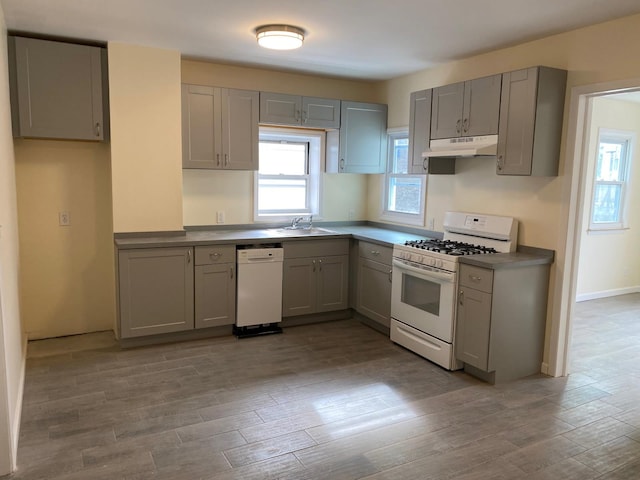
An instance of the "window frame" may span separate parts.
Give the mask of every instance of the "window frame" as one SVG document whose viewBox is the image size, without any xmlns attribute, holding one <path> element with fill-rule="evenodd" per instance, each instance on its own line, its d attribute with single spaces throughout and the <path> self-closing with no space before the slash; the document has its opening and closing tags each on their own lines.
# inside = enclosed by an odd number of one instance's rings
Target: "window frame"
<svg viewBox="0 0 640 480">
<path fill-rule="evenodd" d="M 321 210 L 322 172 L 324 168 L 325 148 L 325 132 L 320 130 L 259 126 L 259 141 L 270 141 L 274 142 L 285 141 L 293 143 L 308 143 L 308 156 L 307 161 L 308 173 L 304 175 L 260 175 L 259 169 L 254 172 L 253 202 L 254 206 L 253 218 L 255 223 L 264 222 L 287 222 L 295 217 L 312 215 L 316 218 L 321 219 Z M 266 178 L 281 179 L 305 179 L 307 183 L 306 195 L 308 208 L 300 209 L 259 211 L 258 205 L 259 195 L 259 181 Z"/>
<path fill-rule="evenodd" d="M 380 219 L 397 223 L 416 226 L 425 226 L 427 176 L 425 174 L 403 173 L 393 173 L 394 151 L 395 141 L 399 139 L 408 139 L 409 135 L 408 128 L 398 128 L 387 130 L 387 142 L 388 146 L 386 167 L 384 175 L 382 175 L 381 194 Z M 388 208 L 391 190 L 390 188 L 391 180 L 395 178 L 404 178 L 409 179 L 414 178 L 420 180 L 420 211 L 414 214 L 392 210 Z M 411 167 L 411 159 L 408 150 L 407 168 L 410 173 Z"/>
<path fill-rule="evenodd" d="M 595 150 L 595 157 L 592 170 L 593 179 L 591 189 L 590 207 L 589 216 L 589 232 L 598 233 L 614 232 L 622 230 L 628 229 L 628 222 L 627 218 L 629 194 L 628 193 L 630 180 L 631 166 L 633 155 L 633 148 L 636 138 L 635 132 L 603 128 L 598 129 L 597 143 Z M 623 144 L 623 157 L 619 160 L 625 164 L 621 167 L 621 179 L 615 181 L 597 180 L 598 159 L 600 150 L 600 145 L 602 142 Z M 620 185 L 620 198 L 618 206 L 619 214 L 619 219 L 615 222 L 594 222 L 594 216 L 596 212 L 595 206 L 597 185 Z"/>
</svg>

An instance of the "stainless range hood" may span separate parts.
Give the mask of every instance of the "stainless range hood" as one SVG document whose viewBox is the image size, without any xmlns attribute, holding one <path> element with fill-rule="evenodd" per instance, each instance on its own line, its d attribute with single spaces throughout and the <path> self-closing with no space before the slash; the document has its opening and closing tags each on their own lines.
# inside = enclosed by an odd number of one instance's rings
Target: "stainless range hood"
<svg viewBox="0 0 640 480">
<path fill-rule="evenodd" d="M 496 156 L 498 135 L 485 135 L 487 136 L 465 137 L 446 139 L 431 140 L 429 149 L 422 153 L 422 158 L 439 157 L 458 157 L 481 156 Z"/>
</svg>

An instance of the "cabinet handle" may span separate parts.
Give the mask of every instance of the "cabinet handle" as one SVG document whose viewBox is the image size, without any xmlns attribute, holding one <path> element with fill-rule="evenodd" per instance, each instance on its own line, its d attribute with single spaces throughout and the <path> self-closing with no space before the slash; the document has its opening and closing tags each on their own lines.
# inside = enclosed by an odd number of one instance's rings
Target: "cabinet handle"
<svg viewBox="0 0 640 480">
<path fill-rule="evenodd" d="M 475 282 L 479 282 L 483 279 L 481 277 L 472 275 L 469 275 L 470 280 Z"/>
<path fill-rule="evenodd" d="M 322 271 L 322 260 L 320 260 L 322 259 L 318 260 L 319 266 L 319 271 Z"/>
<path fill-rule="evenodd" d="M 214 261 L 218 260 L 218 259 L 221 255 L 222 254 L 215 252 L 217 253 L 212 253 L 208 256 L 210 256 L 210 260 Z"/>
<path fill-rule="evenodd" d="M 458 119 L 456 123 L 456 131 L 459 135 L 461 132 L 461 119 Z"/>
<path fill-rule="evenodd" d="M 463 306 L 464 304 L 464 291 L 461 290 L 459 293 L 459 304 Z"/>
<path fill-rule="evenodd" d="M 429 159 L 425 158 L 423 160 L 423 169 L 426 173 L 428 169 L 428 160 Z"/>
<path fill-rule="evenodd" d="M 234 271 L 233 267 L 230 267 L 230 278 L 233 279 L 234 277 Z"/>
<path fill-rule="evenodd" d="M 95 134 L 98 138 L 101 134 L 101 129 L 100 122 L 97 122 L 95 126 Z"/>
<path fill-rule="evenodd" d="M 343 157 L 341 160 L 340 158 L 340 170 L 344 170 L 345 161 Z"/>
<path fill-rule="evenodd" d="M 313 260 L 312 262 L 313 270 L 311 271 L 315 272 L 316 270 L 316 260 Z"/>
<path fill-rule="evenodd" d="M 497 166 L 498 170 L 502 170 L 503 168 L 504 163 L 503 160 L 503 155 L 499 155 L 498 158 L 497 162 Z"/>
<path fill-rule="evenodd" d="M 369 252 L 373 255 L 380 255 L 380 251 L 371 250 L 373 251 Z"/>
<path fill-rule="evenodd" d="M 300 110 L 296 110 L 295 116 L 295 120 L 298 121 L 302 120 L 301 119 Z"/>
<path fill-rule="evenodd" d="M 468 131 L 468 126 L 469 122 L 468 118 L 465 118 L 463 121 L 462 126 L 463 124 L 463 130 L 466 134 Z"/>
<path fill-rule="evenodd" d="M 218 152 L 216 155 L 217 166 L 220 166 L 220 155 Z"/>
<path fill-rule="evenodd" d="M 225 166 L 228 166 L 229 161 L 228 156 L 229 158 L 229 155 L 225 153 L 224 158 L 225 156 Z"/>
<path fill-rule="evenodd" d="M 392 282 L 392 270 L 389 270 L 388 275 L 388 279 L 391 284 Z"/>
<path fill-rule="evenodd" d="M 308 121 L 308 114 L 307 112 L 303 110 L 302 115 L 302 120 L 305 125 Z"/>
<path fill-rule="evenodd" d="M 191 263 L 192 258 L 192 254 L 191 249 L 188 249 L 187 254 L 187 263 Z"/>
</svg>

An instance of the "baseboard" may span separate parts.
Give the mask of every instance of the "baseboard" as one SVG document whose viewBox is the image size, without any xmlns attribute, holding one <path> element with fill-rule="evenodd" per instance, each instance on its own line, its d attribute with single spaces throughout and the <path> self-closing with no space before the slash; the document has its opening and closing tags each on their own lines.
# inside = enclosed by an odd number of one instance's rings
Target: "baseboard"
<svg viewBox="0 0 640 480">
<path fill-rule="evenodd" d="M 576 295 L 576 302 L 579 302 L 597 299 L 611 297 L 628 294 L 636 293 L 640 293 L 640 286 L 633 287 L 629 287 L 625 288 L 608 290 L 583 294 Z"/>
<path fill-rule="evenodd" d="M 24 333 L 23 338 L 22 352 L 23 352 L 20 376 L 20 380 L 16 402 L 16 408 L 13 419 L 14 422 L 12 430 L 12 470 L 17 469 L 17 454 L 20 434 L 21 418 L 23 406 L 25 381 L 26 377 L 27 350 L 28 346 L 28 337 Z"/>
</svg>

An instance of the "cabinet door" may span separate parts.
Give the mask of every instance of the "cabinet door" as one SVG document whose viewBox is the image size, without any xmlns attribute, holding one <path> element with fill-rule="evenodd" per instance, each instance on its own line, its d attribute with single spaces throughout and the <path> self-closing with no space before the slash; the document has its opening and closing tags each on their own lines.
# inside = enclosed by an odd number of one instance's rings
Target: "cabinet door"
<svg viewBox="0 0 640 480">
<path fill-rule="evenodd" d="M 134 337 L 193 329 L 194 323 L 194 284 L 193 253 L 191 247 L 176 247 L 174 248 L 159 248 L 126 250 L 118 252 L 118 263 L 120 330 L 122 338 Z"/>
<path fill-rule="evenodd" d="M 340 113 L 341 101 L 338 99 L 331 99 L 311 97 L 302 97 L 302 125 L 309 127 L 318 128 L 335 129 L 340 127 Z"/>
<path fill-rule="evenodd" d="M 342 256 L 333 256 L 323 257 L 316 259 L 317 263 L 316 273 L 317 277 L 317 311 L 322 312 L 340 310 L 348 308 L 348 270 L 349 266 L 348 255 Z"/>
<path fill-rule="evenodd" d="M 318 267 L 317 260 L 309 258 L 299 258 L 285 259 L 283 265 L 283 302 L 282 315 L 283 317 L 307 314 L 316 312 L 317 285 L 316 274 Z"/>
<path fill-rule="evenodd" d="M 497 173 L 504 175 L 530 175 L 531 173 L 535 118 L 538 68 L 530 68 L 503 74 L 500 114 L 500 124 L 497 151 Z"/>
<path fill-rule="evenodd" d="M 358 272 L 358 288 L 357 295 L 356 310 L 360 313 L 388 328 L 390 324 L 391 298 L 391 274 L 392 270 L 390 266 L 381 263 L 366 259 L 360 257 Z"/>
<path fill-rule="evenodd" d="M 195 267 L 195 328 L 202 328 L 234 324 L 235 320 L 236 291 L 235 272 L 235 264 L 200 265 Z"/>
<path fill-rule="evenodd" d="M 213 169 L 222 168 L 222 145 L 221 106 L 220 89 L 212 87 L 182 84 L 182 136 L 183 168 Z"/>
<path fill-rule="evenodd" d="M 266 92 L 259 92 L 259 119 L 260 123 L 281 125 L 301 125 L 302 97 L 294 95 Z"/>
<path fill-rule="evenodd" d="M 20 37 L 14 37 L 16 69 L 15 74 L 17 91 L 18 127 L 15 132 L 17 136 L 45 138 L 88 140 L 104 140 L 105 123 L 103 117 L 102 67 L 102 49 L 98 47 Z"/>
<path fill-rule="evenodd" d="M 258 151 L 259 133 L 258 129 L 259 109 L 259 93 L 254 91 L 222 89 L 222 143 L 224 168 L 238 170 L 258 170 Z"/>
<path fill-rule="evenodd" d="M 460 287 L 459 292 L 457 315 L 455 353 L 457 359 L 485 371 L 488 367 L 490 331 L 491 325 L 491 306 L 492 298 L 490 294 L 466 287 Z"/>
<path fill-rule="evenodd" d="M 462 136 L 470 136 L 493 135 L 498 133 L 500 106 L 500 99 L 502 79 L 502 74 L 477 79 L 465 82 L 465 88 L 462 127 Z"/>
<path fill-rule="evenodd" d="M 431 119 L 432 90 L 429 89 L 411 93 L 410 98 L 409 144 L 409 150 L 410 160 L 409 165 L 410 173 L 417 174 L 426 174 L 428 165 L 427 159 L 422 158 L 422 154 L 429 146 L 430 139 Z"/>
<path fill-rule="evenodd" d="M 455 138 L 460 136 L 462 132 L 462 118 L 464 98 L 464 82 L 438 87 L 433 89 L 431 125 L 431 139 Z"/>
<path fill-rule="evenodd" d="M 339 160 L 338 171 L 342 173 L 384 173 L 386 167 L 387 147 L 387 105 L 375 104 L 342 101 L 341 106 L 341 122 L 339 146 Z"/>
</svg>

